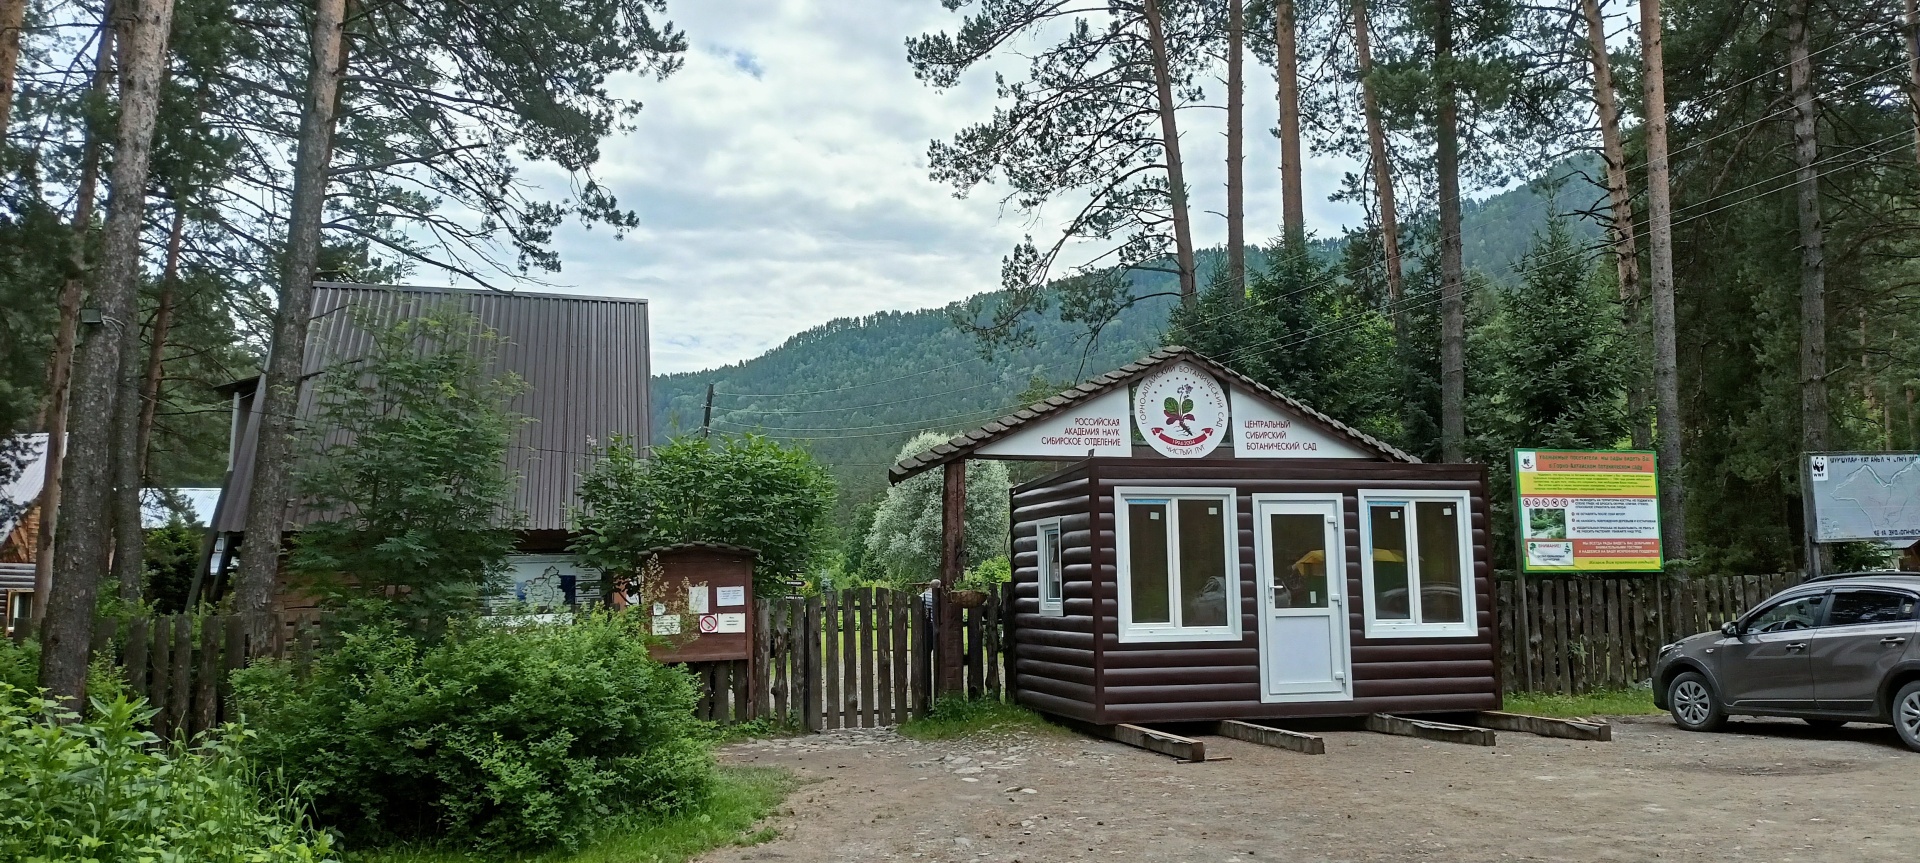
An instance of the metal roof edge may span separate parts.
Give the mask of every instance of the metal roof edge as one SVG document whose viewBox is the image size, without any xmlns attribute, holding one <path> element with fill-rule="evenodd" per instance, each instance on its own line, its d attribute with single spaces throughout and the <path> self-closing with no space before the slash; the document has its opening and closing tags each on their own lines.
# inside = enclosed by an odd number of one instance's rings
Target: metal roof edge
<svg viewBox="0 0 1920 863">
<path fill-rule="evenodd" d="M 480 288 L 453 286 L 420 286 L 321 281 L 315 281 L 314 287 L 379 290 L 413 293 L 453 293 L 522 298 L 585 301 L 599 301 L 647 305 L 648 298 L 551 292 L 523 289 L 505 290 L 490 288 Z"/>
</svg>

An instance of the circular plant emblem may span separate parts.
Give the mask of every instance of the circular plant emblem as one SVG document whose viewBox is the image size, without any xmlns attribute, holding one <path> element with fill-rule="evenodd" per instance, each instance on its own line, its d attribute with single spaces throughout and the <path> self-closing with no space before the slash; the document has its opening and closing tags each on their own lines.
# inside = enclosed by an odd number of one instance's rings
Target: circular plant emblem
<svg viewBox="0 0 1920 863">
<path fill-rule="evenodd" d="M 1140 380 L 1134 392 L 1134 420 L 1141 435 L 1153 449 L 1171 458 L 1196 458 L 1208 455 L 1219 445 L 1230 422 L 1230 408 L 1226 392 L 1210 374 L 1191 363 L 1181 362 L 1151 372 Z"/>
</svg>

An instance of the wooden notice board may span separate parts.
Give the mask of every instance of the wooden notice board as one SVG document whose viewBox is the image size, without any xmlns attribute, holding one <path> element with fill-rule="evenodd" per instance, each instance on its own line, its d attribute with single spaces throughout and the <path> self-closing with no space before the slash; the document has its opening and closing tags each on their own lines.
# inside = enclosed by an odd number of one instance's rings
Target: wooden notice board
<svg viewBox="0 0 1920 863">
<path fill-rule="evenodd" d="M 736 547 L 701 543 L 691 543 L 655 550 L 660 566 L 650 574 L 654 583 L 644 586 L 642 604 L 652 606 L 636 610 L 652 616 L 651 630 L 668 641 L 651 649 L 654 659 L 669 663 L 747 660 L 751 655 L 754 630 L 753 551 Z"/>
</svg>

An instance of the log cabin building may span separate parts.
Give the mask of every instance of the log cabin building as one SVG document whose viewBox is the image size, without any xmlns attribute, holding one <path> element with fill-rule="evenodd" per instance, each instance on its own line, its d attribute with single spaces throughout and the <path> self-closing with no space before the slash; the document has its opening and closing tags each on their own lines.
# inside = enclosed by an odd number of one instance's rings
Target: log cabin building
<svg viewBox="0 0 1920 863">
<path fill-rule="evenodd" d="M 1012 490 L 1013 609 L 1009 633 L 1016 701 L 1043 712 L 1096 725 L 1490 710 L 1501 706 L 1484 466 L 1468 464 L 1428 464 L 1185 348 L 1171 346 L 893 466 L 892 481 L 973 458 L 1067 461 L 1063 468 Z"/>
</svg>

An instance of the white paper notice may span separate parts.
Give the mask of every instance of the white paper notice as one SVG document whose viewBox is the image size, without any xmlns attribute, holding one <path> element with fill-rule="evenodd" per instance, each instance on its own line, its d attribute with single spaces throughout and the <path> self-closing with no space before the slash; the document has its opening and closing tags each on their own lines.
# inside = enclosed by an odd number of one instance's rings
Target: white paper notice
<svg viewBox="0 0 1920 863">
<path fill-rule="evenodd" d="M 723 586 L 716 588 L 717 596 L 716 606 L 720 607 L 740 606 L 745 604 L 745 588 L 741 586 Z"/>
<path fill-rule="evenodd" d="M 681 631 L 681 621 L 678 615 L 663 614 L 653 616 L 652 631 L 654 635 L 678 635 Z"/>
<path fill-rule="evenodd" d="M 716 632 L 721 633 L 744 633 L 746 628 L 746 615 L 742 613 L 723 613 L 718 615 L 718 626 Z"/>
<path fill-rule="evenodd" d="M 696 614 L 705 614 L 710 612 L 710 589 L 706 583 L 689 586 L 689 613 Z"/>
</svg>

